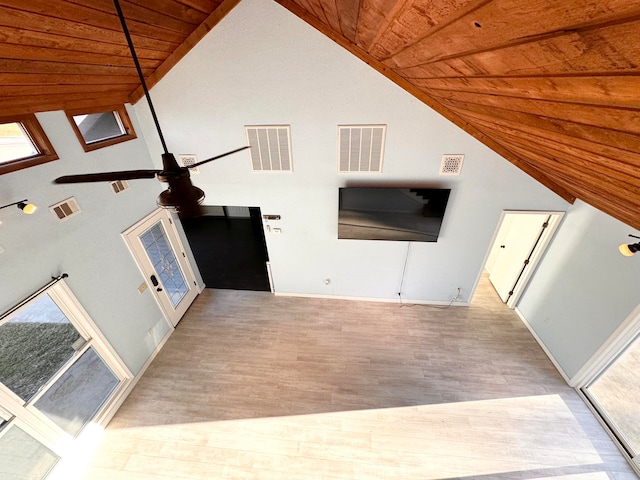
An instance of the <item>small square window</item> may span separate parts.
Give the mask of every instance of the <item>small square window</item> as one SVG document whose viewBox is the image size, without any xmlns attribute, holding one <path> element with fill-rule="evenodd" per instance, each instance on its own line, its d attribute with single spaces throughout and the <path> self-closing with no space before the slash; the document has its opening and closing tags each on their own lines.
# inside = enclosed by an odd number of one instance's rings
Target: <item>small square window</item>
<svg viewBox="0 0 640 480">
<path fill-rule="evenodd" d="M 82 146 L 85 151 L 90 151 L 119 143 L 136 138 L 131 122 L 123 105 L 118 106 L 106 107 L 97 109 L 74 111 L 67 111 L 66 114 Z"/>
<path fill-rule="evenodd" d="M 58 157 L 34 114 L 24 115 L 4 116 L 0 117 L 0 174 L 11 172 L 57 159 Z"/>
</svg>

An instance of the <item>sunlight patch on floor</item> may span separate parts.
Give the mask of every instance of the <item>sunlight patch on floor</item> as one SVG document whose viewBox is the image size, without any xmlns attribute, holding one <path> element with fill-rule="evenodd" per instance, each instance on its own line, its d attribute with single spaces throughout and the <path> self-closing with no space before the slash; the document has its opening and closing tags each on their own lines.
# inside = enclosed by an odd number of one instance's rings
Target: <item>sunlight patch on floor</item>
<svg viewBox="0 0 640 480">
<path fill-rule="evenodd" d="M 609 477 L 596 470 L 604 462 L 559 394 L 443 404 L 280 417 L 109 429 L 105 431 L 104 440 L 90 466 L 96 468 L 117 468 L 130 472 L 191 478 L 231 478 L 250 471 L 274 474 L 259 478 L 276 478 L 279 474 L 291 478 L 398 478 L 443 479 L 474 476 L 493 476 L 503 473 L 532 471 L 549 472 L 549 476 L 536 474 L 534 478 L 604 479 Z M 584 472 L 574 472 L 580 466 L 586 467 Z"/>
</svg>

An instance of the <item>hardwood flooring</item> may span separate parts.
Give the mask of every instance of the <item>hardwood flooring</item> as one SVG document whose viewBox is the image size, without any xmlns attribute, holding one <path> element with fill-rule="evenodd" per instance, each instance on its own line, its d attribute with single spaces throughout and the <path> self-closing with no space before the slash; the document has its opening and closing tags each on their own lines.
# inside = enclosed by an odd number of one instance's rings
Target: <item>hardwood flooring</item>
<svg viewBox="0 0 640 480">
<path fill-rule="evenodd" d="M 207 289 L 194 303 L 176 330 L 105 431 L 100 445 L 89 459 L 83 478 L 92 480 L 293 479 L 495 479 L 550 478 L 572 480 L 630 479 L 637 478 L 575 391 L 568 387 L 517 316 L 498 300 L 490 285 L 484 279 L 470 307 L 439 308 L 381 303 L 273 296 L 269 293 Z"/>
</svg>

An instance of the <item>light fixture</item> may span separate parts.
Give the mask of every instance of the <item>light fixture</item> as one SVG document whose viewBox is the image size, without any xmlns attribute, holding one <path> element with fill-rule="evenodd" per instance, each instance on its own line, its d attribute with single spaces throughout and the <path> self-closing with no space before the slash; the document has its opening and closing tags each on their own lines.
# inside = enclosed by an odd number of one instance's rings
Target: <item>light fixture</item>
<svg viewBox="0 0 640 480">
<path fill-rule="evenodd" d="M 32 214 L 36 211 L 37 207 L 35 204 L 31 203 L 26 203 L 29 201 L 26 199 L 20 201 L 11 203 L 0 207 L 0 209 L 3 209 L 14 205 L 19 209 L 23 211 L 23 213 L 28 214 Z"/>
<path fill-rule="evenodd" d="M 622 255 L 627 256 L 633 256 L 636 252 L 640 251 L 640 242 L 636 242 L 638 243 L 630 244 L 622 244 L 619 246 L 619 250 Z M 633 235 L 629 234 L 629 236 L 635 238 L 640 239 L 640 237 Z"/>
</svg>

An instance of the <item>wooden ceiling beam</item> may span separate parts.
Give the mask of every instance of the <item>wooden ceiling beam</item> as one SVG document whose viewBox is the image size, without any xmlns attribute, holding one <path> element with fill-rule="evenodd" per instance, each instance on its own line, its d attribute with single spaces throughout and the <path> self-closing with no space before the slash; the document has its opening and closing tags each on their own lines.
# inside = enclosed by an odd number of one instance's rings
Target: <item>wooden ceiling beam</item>
<svg viewBox="0 0 640 480">
<path fill-rule="evenodd" d="M 384 59 L 385 63 L 399 67 L 470 56 L 522 47 L 527 48 L 532 43 L 552 42 L 569 34 L 578 36 L 587 35 L 590 31 L 614 26 L 636 19 L 640 14 L 640 7 L 632 2 L 616 1 L 604 2 L 597 0 L 566 0 L 559 2 L 551 0 L 531 2 L 523 2 L 519 0 L 494 0 L 470 12 L 443 28 L 431 32 L 423 39 L 410 43 L 404 48 Z M 507 15 L 508 22 L 502 21 Z"/>
<path fill-rule="evenodd" d="M 58 94 L 50 95 L 46 94 L 24 97 L 4 97 L 0 98 L 0 110 L 5 115 L 17 115 L 21 114 L 60 110 L 65 110 L 80 109 L 127 103 L 128 97 L 127 92 L 113 93 L 106 94 L 101 92 L 97 94 L 85 93 L 80 93 L 75 95 L 63 94 Z"/>
<path fill-rule="evenodd" d="M 570 103 L 526 99 L 495 94 L 490 95 L 446 90 L 433 90 L 429 92 L 437 99 L 447 100 L 463 104 L 475 104 L 484 107 L 489 106 L 504 110 L 544 117 L 549 121 L 560 120 L 564 123 L 574 123 L 626 133 L 640 134 L 640 108 L 615 108 L 607 106 L 594 106 L 578 105 Z"/>
<path fill-rule="evenodd" d="M 495 138 L 499 138 L 500 142 L 513 146 L 518 146 L 538 154 L 549 160 L 554 161 L 589 174 L 597 178 L 602 177 L 614 179 L 632 185 L 640 186 L 640 177 L 636 176 L 639 168 L 618 161 L 600 156 L 591 155 L 587 152 L 574 149 L 571 153 L 557 144 L 541 138 L 528 135 L 516 134 L 499 127 L 495 127 L 487 122 L 482 122 L 483 128 L 487 131 L 491 131 Z"/>
<path fill-rule="evenodd" d="M 477 118 L 481 118 L 510 125 L 517 125 L 517 129 L 534 133 L 544 131 L 559 135 L 566 143 L 577 142 L 589 146 L 588 150 L 608 156 L 628 158 L 632 164 L 640 160 L 640 135 L 594 127 L 573 122 L 554 119 L 487 106 L 460 102 L 453 102 L 446 100 L 440 100 L 444 105 L 458 112 L 462 112 L 465 117 L 470 114 Z"/>
<path fill-rule="evenodd" d="M 638 93 L 638 73 L 631 75 L 594 75 L 554 77 L 548 76 L 504 77 L 492 77 L 418 78 L 412 79 L 412 83 L 421 88 L 431 90 L 452 91 L 504 96 L 546 101 L 567 102 L 576 104 L 628 108 L 640 108 L 640 97 Z"/>
</svg>

